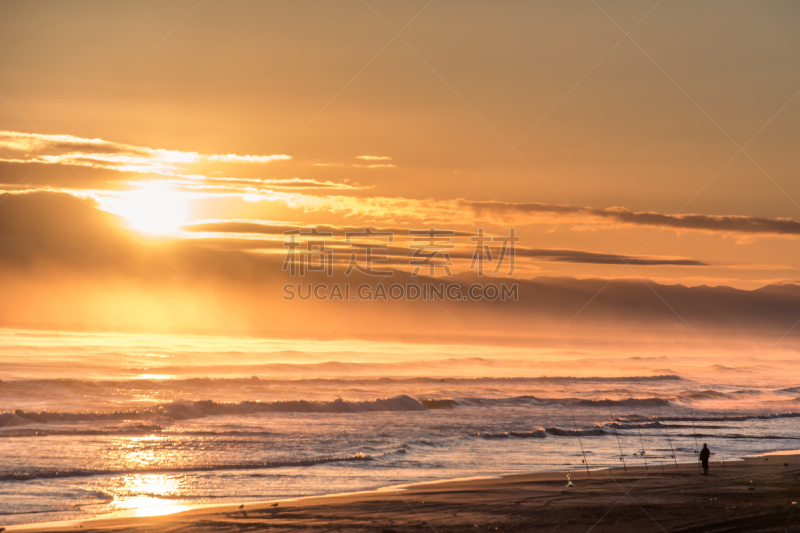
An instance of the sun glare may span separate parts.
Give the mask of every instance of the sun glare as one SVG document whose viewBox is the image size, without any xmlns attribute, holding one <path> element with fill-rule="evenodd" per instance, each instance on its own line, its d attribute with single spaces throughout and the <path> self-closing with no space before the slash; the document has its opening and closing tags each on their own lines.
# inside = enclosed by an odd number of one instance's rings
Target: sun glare
<svg viewBox="0 0 800 533">
<path fill-rule="evenodd" d="M 159 184 L 149 184 L 136 190 L 126 193 L 123 199 L 123 215 L 134 230 L 161 235 L 171 234 L 188 221 L 188 201 L 185 195 L 167 186 Z"/>
<path fill-rule="evenodd" d="M 183 511 L 191 508 L 175 501 L 181 490 L 180 484 L 173 476 L 163 475 L 143 474 L 145 475 L 126 475 L 122 479 L 123 484 L 119 487 L 121 494 L 115 500 L 113 506 L 116 512 L 122 511 L 125 515 L 141 517 L 165 515 Z"/>
</svg>

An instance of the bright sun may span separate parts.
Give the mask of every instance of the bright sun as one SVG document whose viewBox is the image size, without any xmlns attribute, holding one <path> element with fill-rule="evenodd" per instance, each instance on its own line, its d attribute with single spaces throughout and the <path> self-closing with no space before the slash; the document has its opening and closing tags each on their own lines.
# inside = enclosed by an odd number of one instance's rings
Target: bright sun
<svg viewBox="0 0 800 533">
<path fill-rule="evenodd" d="M 154 234 L 164 235 L 173 233 L 188 221 L 188 204 L 186 196 L 165 185 L 154 183 L 126 193 L 122 199 L 122 214 L 134 230 Z"/>
</svg>

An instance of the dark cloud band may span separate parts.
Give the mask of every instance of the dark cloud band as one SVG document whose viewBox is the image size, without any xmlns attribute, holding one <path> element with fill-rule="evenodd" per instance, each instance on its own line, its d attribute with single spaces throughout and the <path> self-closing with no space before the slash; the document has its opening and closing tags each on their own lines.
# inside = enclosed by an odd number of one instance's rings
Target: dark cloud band
<svg viewBox="0 0 800 533">
<path fill-rule="evenodd" d="M 496 216 L 528 215 L 533 216 L 540 214 L 563 216 L 577 216 L 591 220 L 599 219 L 625 225 L 658 227 L 665 226 L 675 229 L 746 234 L 800 235 L 800 222 L 784 218 L 767 218 L 735 215 L 667 214 L 652 212 L 636 212 L 620 207 L 614 207 L 602 209 L 585 207 L 574 208 L 567 206 L 535 203 L 479 202 L 464 202 L 477 216 L 491 215 Z"/>
</svg>

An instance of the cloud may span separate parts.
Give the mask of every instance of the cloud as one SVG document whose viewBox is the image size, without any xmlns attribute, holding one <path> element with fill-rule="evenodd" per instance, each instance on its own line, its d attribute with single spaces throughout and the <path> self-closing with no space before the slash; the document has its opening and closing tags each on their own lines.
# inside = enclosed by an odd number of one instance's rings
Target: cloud
<svg viewBox="0 0 800 533">
<path fill-rule="evenodd" d="M 365 155 L 361 156 L 357 156 L 356 159 L 372 163 L 365 164 L 353 163 L 351 166 L 355 168 L 366 168 L 370 169 L 383 168 L 396 168 L 396 164 L 388 163 L 392 158 L 388 156 L 376 156 Z M 322 167 L 341 167 L 346 166 L 344 163 L 338 162 L 315 162 L 311 165 Z"/>
<path fill-rule="evenodd" d="M 565 225 L 581 228 L 586 224 L 596 227 L 663 227 L 676 231 L 694 231 L 735 235 L 741 240 L 745 238 L 770 235 L 791 237 L 800 235 L 800 222 L 786 218 L 768 218 L 737 215 L 667 214 L 652 212 L 635 212 L 622 207 L 600 208 L 584 207 L 574 208 L 564 205 L 486 201 L 418 199 L 398 197 L 314 196 L 296 192 L 284 197 L 269 195 L 261 197 L 253 196 L 251 200 L 284 201 L 291 207 L 300 207 L 312 211 L 329 211 L 346 214 L 366 223 L 386 224 L 399 222 L 431 224 L 504 226 L 537 224 L 550 225 Z M 332 184 L 332 188 L 352 187 L 346 184 Z M 353 189 L 364 189 L 352 184 Z"/>
<path fill-rule="evenodd" d="M 407 273 L 397 271 L 390 281 L 343 273 L 343 264 L 336 265 L 333 278 L 317 274 L 294 279 L 281 269 L 283 254 L 251 253 L 240 249 L 207 247 L 203 241 L 176 240 L 173 247 L 159 246 L 159 253 L 168 261 L 183 249 L 173 264 L 180 276 L 172 274 L 162 258 L 126 228 L 116 217 L 99 209 L 97 201 L 63 193 L 39 192 L 0 196 L 5 201 L 0 212 L 0 289 L 4 295 L 0 308 L 0 320 L 12 324 L 80 325 L 85 328 L 104 327 L 147 286 L 122 319 L 127 327 L 149 331 L 164 327 L 221 328 L 229 321 L 239 330 L 291 338 L 318 334 L 308 329 L 310 321 L 328 331 L 353 303 L 349 302 L 282 301 L 282 285 L 290 283 L 413 283 Z M 464 329 L 481 342 L 509 342 L 534 336 L 550 336 L 581 311 L 559 338 L 588 338 L 595 334 L 630 339 L 636 330 L 653 342 L 674 342 L 676 328 L 696 340 L 696 335 L 671 311 L 670 306 L 703 337 L 736 335 L 770 336 L 771 343 L 800 317 L 800 285 L 771 285 L 753 291 L 724 287 L 689 287 L 636 280 L 575 279 L 538 277 L 534 279 L 504 278 L 500 281 L 519 284 L 519 300 L 502 302 L 471 301 L 442 303 Z M 349 338 L 408 336 L 411 330 L 417 340 L 453 335 L 460 342 L 469 342 L 437 304 L 428 301 L 398 302 L 364 302 L 336 334 Z M 559 260 L 610 260 L 606 255 L 576 250 L 529 249 L 523 255 Z M 466 274 L 435 281 L 459 284 L 463 291 L 478 278 Z M 434 281 L 421 275 L 416 281 L 426 283 Z M 784 342 L 792 344 L 798 339 L 790 335 Z M 222 323 L 209 305 L 227 320 Z M 203 296 L 201 300 L 187 282 Z"/>
<path fill-rule="evenodd" d="M 196 192 L 222 193 L 229 192 L 237 194 L 257 192 L 261 190 L 356 190 L 365 188 L 345 181 L 341 183 L 304 178 L 268 179 L 229 177 L 214 175 L 221 173 L 220 168 L 230 169 L 230 165 L 265 165 L 275 161 L 290 160 L 290 156 L 283 154 L 263 155 L 209 154 L 152 148 L 102 140 L 82 138 L 69 135 L 53 135 L 33 134 L 9 131 L 0 131 L 0 162 L 8 163 L 57 165 L 85 167 L 128 173 L 163 176 L 162 180 L 173 186 L 192 190 Z M 142 180 L 129 181 L 127 185 L 140 185 Z"/>
<path fill-rule="evenodd" d="M 344 237 L 347 232 L 362 232 L 369 229 L 375 232 L 390 232 L 398 236 L 409 236 L 409 229 L 393 228 L 388 228 L 324 225 L 310 226 L 294 225 L 283 222 L 267 222 L 247 220 L 234 220 L 221 222 L 200 222 L 183 227 L 188 231 L 195 232 L 252 234 L 275 235 L 281 235 L 285 232 L 298 230 L 309 231 L 313 228 L 321 232 L 327 232 L 339 237 Z M 453 236 L 460 237 L 470 237 L 475 233 L 469 232 L 456 231 Z"/>
<path fill-rule="evenodd" d="M 262 165 L 274 161 L 292 159 L 286 154 L 261 155 L 215 154 L 202 154 L 175 150 L 157 149 L 97 139 L 82 138 L 69 135 L 54 135 L 36 134 L 8 131 L 0 131 L 0 161 L 15 163 L 34 163 L 67 165 L 107 169 L 123 172 L 148 173 L 169 176 L 187 176 L 189 165 L 199 165 L 205 163 L 258 164 Z"/>
<path fill-rule="evenodd" d="M 61 274 L 81 272 L 97 276 L 135 275 L 141 271 L 152 272 L 159 262 L 158 256 L 115 215 L 101 209 L 103 204 L 89 193 L 84 195 L 39 190 L 0 195 L 0 244 L 2 248 L 0 255 L 0 265 L 36 271 L 45 267 L 56 270 L 52 282 L 56 285 Z M 50 282 L 46 278 L 40 281 L 47 286 Z"/>
<path fill-rule="evenodd" d="M 757 235 L 800 235 L 800 222 L 784 218 L 767 218 L 735 215 L 667 214 L 652 212 L 635 212 L 622 207 L 599 208 L 581 207 L 573 209 L 569 206 L 537 203 L 522 203 L 466 201 L 462 202 L 479 217 L 492 216 L 507 220 L 518 216 L 526 217 L 532 222 L 541 220 L 541 215 L 578 222 L 582 219 L 589 223 L 609 223 L 632 226 L 666 227 L 673 229 L 682 229 L 699 231 Z"/>
<path fill-rule="evenodd" d="M 560 262 L 586 264 L 599 264 L 616 265 L 628 264 L 636 266 L 710 266 L 706 263 L 695 260 L 683 258 L 670 258 L 647 256 L 632 256 L 601 253 L 577 250 L 559 249 L 536 249 L 516 248 L 516 257 L 524 257 L 539 258 L 555 262 Z"/>
<path fill-rule="evenodd" d="M 354 164 L 351 166 L 358 168 L 367 168 L 371 169 L 380 168 L 396 168 L 396 164 L 386 163 L 373 163 L 369 164 Z M 357 159 L 367 161 L 390 161 L 393 159 L 389 156 L 360 155 L 355 158 Z"/>
<path fill-rule="evenodd" d="M 586 224 L 605 227 L 663 227 L 677 231 L 683 230 L 733 234 L 740 237 L 766 235 L 795 236 L 800 234 L 800 222 L 785 218 L 767 218 L 737 215 L 667 214 L 652 212 L 635 212 L 622 207 L 601 208 L 583 207 L 574 208 L 564 205 L 536 203 L 518 203 L 490 201 L 451 200 L 365 197 L 367 198 L 335 197 L 336 205 L 346 209 L 353 215 L 376 219 L 383 218 L 417 220 L 439 223 L 444 220 L 452 224 L 480 224 L 499 225 L 522 224 L 564 224 L 580 227 Z"/>
<path fill-rule="evenodd" d="M 652 212 L 637 212 L 621 207 L 602 208 L 582 207 L 575 208 L 565 205 L 487 201 L 416 199 L 397 197 L 364 197 L 336 196 L 330 198 L 329 208 L 337 211 L 342 210 L 353 216 L 369 221 L 390 220 L 421 221 L 427 223 L 467 224 L 474 226 L 481 224 L 501 226 L 535 224 L 583 227 L 585 223 L 597 227 L 663 227 L 677 231 L 698 231 L 712 233 L 732 234 L 740 237 L 772 235 L 783 236 L 800 236 L 800 222 L 785 218 L 767 218 L 737 215 L 667 214 Z M 317 203 L 315 209 L 321 209 L 323 204 Z"/>
<path fill-rule="evenodd" d="M 264 190 L 285 190 L 289 191 L 296 190 L 361 190 L 369 188 L 355 184 L 343 182 L 322 181 L 310 178 L 264 179 L 230 178 L 202 177 L 201 179 L 189 181 L 185 180 L 163 180 L 168 185 L 196 192 L 221 193 L 230 192 L 240 194 L 244 192 L 256 192 Z M 132 185 L 137 185 L 143 182 L 128 182 Z"/>
<path fill-rule="evenodd" d="M 638 266 L 710 266 L 706 263 L 692 259 L 682 258 L 646 256 L 629 256 L 568 249 L 535 249 L 516 246 L 515 251 L 517 258 L 526 258 L 554 262 L 585 264 L 618 265 L 627 264 Z M 224 222 L 201 222 L 185 226 L 184 229 L 192 233 L 199 232 L 206 233 L 213 238 L 218 238 L 222 235 L 231 234 L 236 236 L 259 235 L 283 238 L 285 232 L 299 230 L 309 233 L 313 228 L 309 226 L 291 225 L 278 222 L 226 221 Z M 313 226 L 319 232 L 332 234 L 327 245 L 332 245 L 349 248 L 350 244 L 342 240 L 346 233 L 362 233 L 366 228 L 323 225 Z M 451 251 L 450 256 L 454 259 L 471 259 L 474 244 L 466 238 L 476 235 L 472 232 L 454 231 L 453 239 L 461 238 L 459 248 Z M 391 233 L 398 242 L 411 235 L 408 228 L 377 228 L 370 228 L 373 233 Z M 409 253 L 409 249 L 394 247 L 387 250 L 388 257 L 406 257 Z M 258 245 L 249 239 L 241 244 L 248 249 Z M 283 247 L 264 244 L 263 248 L 281 248 Z M 386 242 L 376 238 L 375 243 Z"/>
</svg>

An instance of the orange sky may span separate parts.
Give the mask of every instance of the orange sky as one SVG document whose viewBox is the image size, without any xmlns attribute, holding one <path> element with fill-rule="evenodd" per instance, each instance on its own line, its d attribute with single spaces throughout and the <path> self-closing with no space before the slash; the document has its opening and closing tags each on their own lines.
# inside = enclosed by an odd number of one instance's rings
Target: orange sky
<svg viewBox="0 0 800 533">
<path fill-rule="evenodd" d="M 539 346 L 553 339 L 652 344 L 681 337 L 703 348 L 732 335 L 771 345 L 800 317 L 800 275 L 800 180 L 797 175 L 800 113 L 800 6 L 791 2 L 550 2 L 546 3 L 360 2 L 141 2 L 85 2 L 69 3 L 7 2 L 0 6 L 0 319 L 2 327 L 57 331 L 121 331 L 157 334 L 209 333 L 265 339 L 345 339 Z M 408 231 L 434 227 L 456 231 L 453 281 L 471 283 L 469 236 L 483 227 L 489 235 L 506 235 L 512 226 L 521 238 L 513 281 L 521 283 L 520 301 L 508 303 L 447 302 L 442 306 L 405 302 L 284 302 L 280 286 L 293 281 L 282 271 L 284 230 L 320 226 L 334 232 L 329 244 L 340 253 L 333 278 L 343 281 L 349 245 L 341 234 L 365 226 L 397 232 L 396 248 L 408 250 Z M 409 263 L 399 251 L 391 256 L 396 280 L 408 278 Z M 795 343 L 799 332 L 793 330 L 780 342 Z"/>
</svg>

